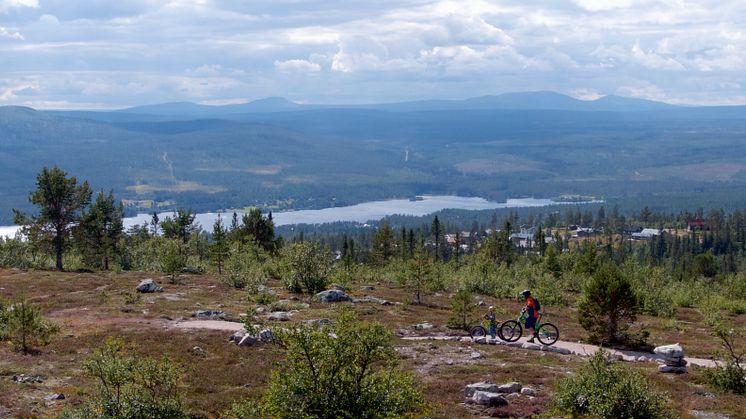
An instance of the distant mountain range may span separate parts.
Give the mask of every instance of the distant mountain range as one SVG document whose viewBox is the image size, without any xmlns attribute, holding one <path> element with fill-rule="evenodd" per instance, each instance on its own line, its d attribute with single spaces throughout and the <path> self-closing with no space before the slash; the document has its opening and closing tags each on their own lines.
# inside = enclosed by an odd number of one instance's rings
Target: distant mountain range
<svg viewBox="0 0 746 419">
<path fill-rule="evenodd" d="M 253 101 L 248 103 L 217 106 L 203 105 L 190 102 L 177 102 L 133 107 L 116 111 L 120 113 L 182 117 L 221 117 L 246 113 L 283 112 L 331 109 L 362 109 L 395 112 L 415 112 L 445 110 L 539 110 L 627 112 L 665 110 L 677 108 L 676 106 L 660 102 L 609 95 L 596 100 L 580 100 L 559 93 L 548 91 L 538 91 L 536 92 L 510 93 L 493 96 L 484 96 L 461 100 L 427 100 L 391 103 L 352 105 L 314 104 L 299 104 L 284 98 L 274 97 Z"/>
<path fill-rule="evenodd" d="M 283 98 L 269 98 L 248 103 L 214 106 L 183 102 L 147 105 L 112 111 L 41 111 L 19 106 L 0 106 L 0 225 L 10 223 L 13 208 L 32 210 L 27 198 L 40 167 L 56 165 L 104 190 L 111 189 L 128 202 L 130 211 L 179 206 L 203 211 L 254 205 L 276 209 L 322 208 L 371 200 L 427 194 L 455 194 L 500 200 L 516 196 L 550 197 L 565 194 L 622 197 L 620 202 L 650 202 L 651 196 L 658 196 L 663 208 L 675 209 L 671 194 L 687 204 L 717 202 L 746 203 L 746 136 L 746 106 L 690 107 L 616 96 L 586 101 L 553 92 L 525 92 L 458 100 L 428 100 L 394 103 L 351 105 L 299 104 Z"/>
</svg>

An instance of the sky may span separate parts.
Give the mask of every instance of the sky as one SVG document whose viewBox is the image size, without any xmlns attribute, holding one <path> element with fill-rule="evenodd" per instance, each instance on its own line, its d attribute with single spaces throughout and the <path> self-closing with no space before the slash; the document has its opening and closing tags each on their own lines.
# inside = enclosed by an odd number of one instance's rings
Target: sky
<svg viewBox="0 0 746 419">
<path fill-rule="evenodd" d="M 374 103 L 426 99 L 456 99 L 518 91 L 554 90 L 585 100 L 611 94 L 685 104 L 746 104 L 746 2 L 737 0 L 303 0 L 0 0 L 0 105 L 22 105 L 45 109 L 104 109 L 176 101 L 216 104 L 240 103 L 276 95 L 302 103 Z"/>
</svg>

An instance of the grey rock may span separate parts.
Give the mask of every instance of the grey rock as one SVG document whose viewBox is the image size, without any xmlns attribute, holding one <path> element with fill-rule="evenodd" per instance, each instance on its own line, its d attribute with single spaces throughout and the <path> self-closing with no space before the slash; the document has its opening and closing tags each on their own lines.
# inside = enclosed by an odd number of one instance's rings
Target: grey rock
<svg viewBox="0 0 746 419">
<path fill-rule="evenodd" d="M 390 306 L 394 304 L 391 301 L 383 299 L 378 297 L 372 296 L 367 296 L 362 299 L 359 301 L 365 302 L 369 302 L 375 304 L 386 306 Z"/>
<path fill-rule="evenodd" d="M 541 349 L 541 345 L 533 343 L 526 342 L 521 345 L 521 348 L 531 350 L 539 350 Z"/>
<path fill-rule="evenodd" d="M 255 308 L 255 313 L 258 314 L 262 314 L 266 313 L 267 309 L 264 307 L 259 307 Z"/>
<path fill-rule="evenodd" d="M 203 270 L 200 268 L 196 267 L 186 266 L 187 267 L 183 267 L 181 270 L 182 273 L 191 274 L 199 274 L 203 273 Z"/>
<path fill-rule="evenodd" d="M 371 291 L 375 290 L 375 286 L 365 285 L 361 287 L 361 290 L 366 291 Z"/>
<path fill-rule="evenodd" d="M 478 359 L 482 357 L 482 355 L 481 353 L 477 351 L 474 351 L 470 353 L 470 357 L 473 361 L 474 360 Z"/>
<path fill-rule="evenodd" d="M 480 300 L 478 303 L 478 306 L 486 306 L 486 303 L 484 301 Z"/>
<path fill-rule="evenodd" d="M 479 338 L 475 338 L 474 341 L 476 343 L 484 344 L 487 343 L 487 339 L 484 337 L 477 337 Z"/>
<path fill-rule="evenodd" d="M 191 351 L 193 355 L 197 356 L 204 357 L 206 356 L 205 352 L 202 348 L 198 346 L 194 346 Z"/>
<path fill-rule="evenodd" d="M 416 324 L 414 327 L 415 330 L 423 330 L 430 329 L 434 327 L 435 326 L 427 322 L 423 322 L 425 323 Z"/>
<path fill-rule="evenodd" d="M 62 400 L 66 399 L 66 396 L 64 394 L 60 393 L 57 393 L 44 397 L 44 400 L 49 401 Z"/>
<path fill-rule="evenodd" d="M 148 278 L 143 280 L 137 285 L 136 290 L 137 292 L 144 293 L 161 292 L 164 290 L 156 284 L 153 279 Z"/>
<path fill-rule="evenodd" d="M 199 319 L 225 320 L 225 315 L 224 311 L 220 310 L 215 310 L 209 309 L 207 310 L 200 310 L 193 312 L 192 317 Z"/>
<path fill-rule="evenodd" d="M 521 395 L 522 394 L 528 396 L 536 396 L 537 394 L 536 390 L 532 389 L 534 388 L 526 387 L 525 387 L 520 390 Z"/>
<path fill-rule="evenodd" d="M 252 346 L 258 342 L 257 338 L 248 334 L 247 334 L 243 336 L 241 340 L 237 342 L 238 347 L 239 346 Z"/>
<path fill-rule="evenodd" d="M 27 376 L 23 374 L 18 375 L 13 375 L 10 380 L 18 384 L 39 383 L 44 383 L 44 377 L 37 375 Z"/>
<path fill-rule="evenodd" d="M 317 293 L 313 298 L 317 301 L 328 303 L 343 302 L 351 302 L 352 298 L 343 292 L 343 291 L 331 289 L 333 290 L 328 290 Z"/>
<path fill-rule="evenodd" d="M 229 337 L 229 342 L 233 342 L 237 343 L 242 339 L 245 334 L 246 333 L 242 331 L 238 331 L 234 333 Z"/>
<path fill-rule="evenodd" d="M 509 394 L 514 393 L 518 393 L 522 390 L 522 386 L 520 383 L 516 382 L 511 382 L 499 386 L 497 390 L 497 393 Z"/>
<path fill-rule="evenodd" d="M 260 341 L 263 342 L 270 342 L 274 340 L 275 339 L 274 335 L 270 329 L 265 329 L 261 331 L 260 330 L 259 337 Z"/>
<path fill-rule="evenodd" d="M 347 290 L 345 287 L 339 284 L 331 284 L 330 287 L 330 289 L 339 291 L 344 292 L 348 291 Z"/>
<path fill-rule="evenodd" d="M 675 359 L 684 357 L 684 352 L 683 348 L 680 344 L 676 343 L 676 344 L 660 346 L 654 349 L 654 353 L 663 357 L 667 359 Z"/>
<path fill-rule="evenodd" d="M 488 382 L 476 382 L 478 383 L 469 384 L 465 386 L 464 394 L 466 398 L 472 397 L 476 391 L 479 391 L 496 393 L 498 386 L 495 384 Z"/>
<path fill-rule="evenodd" d="M 675 366 L 664 365 L 660 365 L 658 369 L 660 373 L 671 373 L 680 374 L 687 373 L 688 371 L 687 367 L 683 366 L 679 367 Z"/>
<path fill-rule="evenodd" d="M 268 319 L 270 320 L 277 321 L 289 321 L 290 319 L 290 313 L 286 312 L 274 312 L 269 315 Z"/>
<path fill-rule="evenodd" d="M 499 394 L 495 393 L 480 391 L 476 391 L 472 397 L 472 402 L 479 405 L 491 407 L 500 406 L 504 406 L 508 404 L 508 401 L 504 397 Z"/>
</svg>

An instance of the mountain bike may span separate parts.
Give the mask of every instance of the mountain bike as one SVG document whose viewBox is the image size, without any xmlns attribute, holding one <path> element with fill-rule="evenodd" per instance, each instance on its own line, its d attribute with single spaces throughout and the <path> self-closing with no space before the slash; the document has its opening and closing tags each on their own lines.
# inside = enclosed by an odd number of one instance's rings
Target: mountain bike
<svg viewBox="0 0 746 419">
<path fill-rule="evenodd" d="M 517 320 L 510 320 L 503 322 L 498 330 L 498 334 L 500 338 L 508 342 L 514 342 L 520 339 L 523 333 L 522 323 L 524 325 L 528 315 L 524 309 Z M 559 337 L 559 329 L 554 325 L 550 323 L 541 323 L 542 315 L 541 313 L 534 327 L 535 337 L 544 345 L 549 346 L 555 344 Z"/>
<path fill-rule="evenodd" d="M 473 339 L 490 336 L 488 335 L 490 320 L 483 319 L 480 325 L 475 326 L 470 329 L 470 334 Z M 502 339 L 502 337 L 500 334 L 500 325 L 497 321 L 495 327 L 496 332 L 496 336 Z"/>
</svg>

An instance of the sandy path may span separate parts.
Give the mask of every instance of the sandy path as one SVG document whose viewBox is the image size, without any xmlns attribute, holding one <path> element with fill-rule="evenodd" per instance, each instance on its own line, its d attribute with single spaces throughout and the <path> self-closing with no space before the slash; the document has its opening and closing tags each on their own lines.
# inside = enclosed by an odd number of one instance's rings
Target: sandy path
<svg viewBox="0 0 746 419">
<path fill-rule="evenodd" d="M 529 350 L 536 350 L 554 352 L 566 355 L 572 355 L 586 357 L 591 356 L 601 348 L 593 345 L 564 341 L 558 341 L 551 347 L 527 342 L 528 338 L 524 337 L 517 342 L 509 343 L 499 340 L 488 344 L 501 345 Z M 217 330 L 231 332 L 244 331 L 243 323 L 215 320 L 188 320 L 175 323 L 174 328 L 186 330 Z M 662 362 L 663 358 L 653 353 L 648 352 L 619 350 L 605 348 L 610 353 L 625 361 L 634 362 Z M 470 337 L 458 336 L 416 336 L 412 337 L 401 337 L 405 340 L 444 340 L 466 342 L 474 342 Z M 716 362 L 710 359 L 691 358 L 686 358 L 689 366 L 706 367 L 716 367 Z"/>
<path fill-rule="evenodd" d="M 596 353 L 601 348 L 594 345 L 563 341 L 558 341 L 550 347 L 538 344 L 528 343 L 528 338 L 525 337 L 516 342 L 508 343 L 500 340 L 487 342 L 490 344 L 501 345 L 531 350 L 536 350 L 560 353 L 561 354 L 587 357 Z M 656 354 L 648 352 L 619 350 L 615 349 L 603 348 L 613 355 L 625 361 L 634 362 L 662 362 L 663 358 Z M 468 342 L 474 342 L 470 337 L 458 336 L 419 336 L 415 337 L 403 337 L 404 340 L 446 340 Z M 714 360 L 708 359 L 686 357 L 689 366 L 706 367 L 714 367 L 718 365 Z"/>
<path fill-rule="evenodd" d="M 174 328 L 186 330 L 215 330 L 231 332 L 245 331 L 243 323 L 234 322 L 217 320 L 189 320 L 177 322 L 173 325 Z"/>
</svg>

